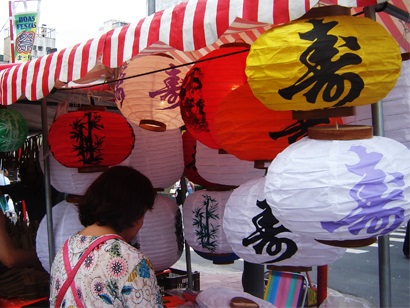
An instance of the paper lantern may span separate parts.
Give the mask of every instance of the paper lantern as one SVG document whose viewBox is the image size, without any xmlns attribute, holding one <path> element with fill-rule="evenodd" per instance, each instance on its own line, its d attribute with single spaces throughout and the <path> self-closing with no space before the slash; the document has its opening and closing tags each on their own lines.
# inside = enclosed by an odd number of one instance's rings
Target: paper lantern
<svg viewBox="0 0 410 308">
<path fill-rule="evenodd" d="M 254 168 L 254 163 L 252 162 L 241 160 L 230 154 L 220 154 L 218 150 L 212 149 L 197 141 L 196 164 L 199 174 L 208 181 L 222 185 L 231 186 L 238 186 L 246 182 L 251 179 L 264 176 L 266 170 Z"/>
<path fill-rule="evenodd" d="M 0 152 L 6 152 L 15 151 L 21 148 L 24 144 L 26 140 L 28 133 L 28 129 L 27 122 L 23 116 L 18 112 L 14 110 L 8 109 L 0 109 Z"/>
<path fill-rule="evenodd" d="M 317 140 L 306 137 L 289 146 L 274 159 L 268 169 L 265 187 L 266 199 L 276 217 L 290 231 L 324 241 L 345 241 L 366 240 L 387 234 L 393 231 L 410 218 L 410 207 L 409 203 L 410 193 L 410 151 L 403 145 L 389 138 L 376 136 L 368 139 L 350 140 Z"/>
<path fill-rule="evenodd" d="M 248 262 L 258 264 L 270 264 L 278 266 L 308 267 L 325 265 L 333 262 L 342 257 L 346 249 L 339 248 L 319 243 L 312 238 L 292 232 L 283 226 L 281 222 L 274 215 L 271 208 L 267 202 L 264 191 L 265 183 L 265 177 L 251 180 L 241 185 L 233 191 L 226 204 L 224 215 L 223 226 L 227 240 L 233 250 L 239 257 Z"/>
<path fill-rule="evenodd" d="M 252 44 L 247 63 L 246 72 L 250 86 L 255 96 L 269 108 L 276 110 L 309 110 L 343 106 L 347 107 L 371 104 L 385 97 L 393 87 L 400 73 L 401 61 L 400 49 L 394 39 L 383 26 L 369 18 L 363 18 L 348 16 L 333 16 L 327 17 L 297 20 L 282 26 L 275 27 L 264 33 Z"/>
<path fill-rule="evenodd" d="M 290 144 L 298 140 L 307 135 L 308 128 L 312 126 L 326 124 L 335 124 L 336 120 L 327 118 L 321 119 L 296 120 L 292 118 L 292 111 L 278 111 L 272 110 L 263 105 L 253 94 L 248 84 L 246 83 L 230 93 L 224 98 L 218 108 L 215 118 L 216 136 L 218 143 L 222 149 L 242 160 L 255 161 L 259 160 L 266 161 L 270 161 Z M 339 118 L 338 123 L 343 123 Z"/>
<path fill-rule="evenodd" d="M 216 263 L 231 263 L 239 257 L 234 254 L 226 238 L 223 228 L 223 216 L 226 203 L 232 191 L 217 191 L 199 190 L 189 195 L 185 201 L 183 208 L 183 217 L 184 233 L 185 239 L 192 249 L 201 256 Z"/>
<path fill-rule="evenodd" d="M 181 127 L 183 123 L 180 112 L 179 107 L 178 97 L 182 81 L 188 69 L 184 66 L 177 66 L 181 64 L 171 57 L 164 54 L 158 54 L 132 59 L 121 71 L 115 86 L 115 93 L 116 103 L 122 114 L 130 121 L 148 130 L 163 131 L 166 129 L 173 129 Z"/>
<path fill-rule="evenodd" d="M 188 131 L 198 140 L 209 147 L 215 149 L 220 148 L 214 137 L 214 118 L 218 105 L 225 96 L 233 90 L 245 83 L 247 78 L 245 74 L 246 59 L 249 49 L 249 44 L 230 44 L 222 45 L 220 49 L 213 51 L 200 59 L 188 72 L 183 82 L 180 94 L 180 107 L 182 118 Z"/>
<path fill-rule="evenodd" d="M 90 110 L 76 111 L 61 115 L 57 119 L 51 126 L 49 132 L 48 141 L 50 149 L 55 159 L 63 165 L 71 168 L 94 167 L 101 167 L 112 166 L 120 163 L 128 157 L 134 146 L 134 134 L 131 126 L 123 116 L 115 113 L 102 111 Z"/>
<path fill-rule="evenodd" d="M 197 140 L 191 135 L 189 131 L 184 131 L 182 137 L 183 142 L 184 162 L 184 176 L 190 181 L 198 185 L 206 187 L 209 186 L 213 186 L 216 184 L 207 181 L 199 175 L 196 165 L 196 154 Z"/>
<path fill-rule="evenodd" d="M 184 241 L 182 219 L 180 208 L 169 196 L 158 194 L 155 200 L 154 206 L 152 210 L 147 212 L 144 218 L 144 223 L 136 238 L 136 245 L 149 259 L 153 265 L 155 271 L 161 271 L 169 268 L 179 260 L 182 254 L 184 247 Z"/>
<path fill-rule="evenodd" d="M 78 218 L 78 211 L 75 205 L 66 201 L 61 201 L 61 202 L 52 207 L 53 234 L 54 236 L 55 253 L 61 249 L 64 243 L 70 236 L 75 234 L 84 228 L 81 224 Z M 44 215 L 39 225 L 36 235 L 36 253 L 44 269 L 48 272 L 50 272 L 49 259 L 48 231 L 47 224 L 47 217 Z"/>
<path fill-rule="evenodd" d="M 155 188 L 159 188 L 163 189 L 171 186 L 181 178 L 184 168 L 183 158 L 182 137 L 180 129 L 169 129 L 163 132 L 156 132 L 145 130 L 134 124 L 132 125 L 135 135 L 135 146 L 130 155 L 129 165 L 135 168 L 149 178 Z"/>
<path fill-rule="evenodd" d="M 384 136 L 395 140 L 405 145 L 410 149 L 410 60 L 402 61 L 402 67 L 400 75 L 395 86 L 382 101 L 383 111 Z M 356 107 L 356 114 L 353 116 L 343 118 L 344 123 L 356 125 L 372 125 L 372 115 L 371 106 L 368 105 Z"/>
</svg>

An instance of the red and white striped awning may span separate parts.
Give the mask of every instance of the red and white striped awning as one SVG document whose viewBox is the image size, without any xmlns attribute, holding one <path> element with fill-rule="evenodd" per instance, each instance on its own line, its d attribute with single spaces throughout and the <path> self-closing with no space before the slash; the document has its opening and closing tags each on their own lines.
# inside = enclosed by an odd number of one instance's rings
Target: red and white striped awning
<svg viewBox="0 0 410 308">
<path fill-rule="evenodd" d="M 274 25 L 283 24 L 299 18 L 319 3 L 319 0 L 191 0 L 162 11 L 158 12 L 129 25 L 112 30 L 95 38 L 32 61 L 13 66 L 0 71 L 0 99 L 2 105 L 9 105 L 21 99 L 36 101 L 46 96 L 55 88 L 60 88 L 72 81 L 81 82 L 87 82 L 98 79 L 105 70 L 119 67 L 125 62 L 135 57 L 160 52 L 168 52 L 184 63 L 197 59 L 223 43 L 241 40 L 251 44 L 263 32 Z M 385 2 L 387 0 L 324 0 L 320 3 L 338 5 L 348 7 L 363 7 Z"/>
</svg>

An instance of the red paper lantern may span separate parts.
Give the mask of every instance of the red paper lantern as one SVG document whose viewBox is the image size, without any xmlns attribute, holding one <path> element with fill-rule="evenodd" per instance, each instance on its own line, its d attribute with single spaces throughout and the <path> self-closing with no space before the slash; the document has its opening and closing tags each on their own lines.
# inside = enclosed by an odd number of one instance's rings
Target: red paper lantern
<svg viewBox="0 0 410 308">
<path fill-rule="evenodd" d="M 322 119 L 300 120 L 292 119 L 292 111 L 275 111 L 268 108 L 261 103 L 253 94 L 251 89 L 247 83 L 228 94 L 222 101 L 218 108 L 215 119 L 216 135 L 218 143 L 224 150 L 242 160 L 256 161 L 259 160 L 271 161 L 279 153 L 291 144 L 307 135 L 308 128 L 312 126 L 326 124 L 334 124 L 336 120 L 326 118 Z"/>
<path fill-rule="evenodd" d="M 214 137 L 215 128 L 213 122 L 218 105 L 225 96 L 233 90 L 245 83 L 247 79 L 245 74 L 246 60 L 249 50 L 249 44 L 232 44 L 222 45 L 220 49 L 211 52 L 199 60 L 189 71 L 186 75 L 183 82 L 180 93 L 180 105 L 182 118 L 188 131 L 198 140 L 209 147 L 217 150 L 219 146 Z"/>
<path fill-rule="evenodd" d="M 134 146 L 135 139 L 132 127 L 123 116 L 118 114 L 109 112 L 92 110 L 81 110 L 62 115 L 51 125 L 48 138 L 49 147 L 55 159 L 63 165 L 72 168 L 95 167 L 105 167 L 118 164 L 125 160 L 130 154 Z"/>
</svg>

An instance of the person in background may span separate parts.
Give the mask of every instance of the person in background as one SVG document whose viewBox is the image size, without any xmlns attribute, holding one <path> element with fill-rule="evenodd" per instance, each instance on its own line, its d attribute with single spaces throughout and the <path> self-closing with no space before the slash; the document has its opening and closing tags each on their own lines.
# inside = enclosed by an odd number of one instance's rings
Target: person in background
<svg viewBox="0 0 410 308">
<path fill-rule="evenodd" d="M 156 193 L 149 179 L 131 167 L 125 166 L 114 166 L 105 171 L 91 184 L 78 204 L 79 217 L 80 221 L 85 228 L 68 239 L 55 257 L 51 269 L 50 307 L 103 307 L 107 306 L 124 307 L 162 307 L 162 298 L 153 268 L 149 260 L 138 250 L 129 244 L 139 231 L 143 224 L 145 213 L 153 208 Z"/>
<path fill-rule="evenodd" d="M 2 263 L 2 265 L 8 268 L 21 267 L 27 267 L 36 266 L 41 267 L 41 264 L 38 259 L 36 253 L 36 249 L 25 249 L 17 247 L 13 242 L 9 235 L 7 231 L 6 224 L 6 219 L 9 219 L 2 213 L 4 212 L 0 211 L 0 268 Z"/>
</svg>

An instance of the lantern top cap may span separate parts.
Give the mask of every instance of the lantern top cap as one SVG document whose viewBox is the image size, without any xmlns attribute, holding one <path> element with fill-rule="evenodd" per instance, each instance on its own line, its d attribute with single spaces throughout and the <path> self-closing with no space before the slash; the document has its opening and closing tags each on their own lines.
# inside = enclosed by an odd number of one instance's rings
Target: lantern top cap
<svg viewBox="0 0 410 308">
<path fill-rule="evenodd" d="M 310 139 L 325 140 L 347 140 L 370 139 L 373 137 L 373 132 L 371 126 L 361 125 L 330 125 L 328 126 L 320 126 L 310 127 L 308 130 L 308 136 Z"/>
</svg>

